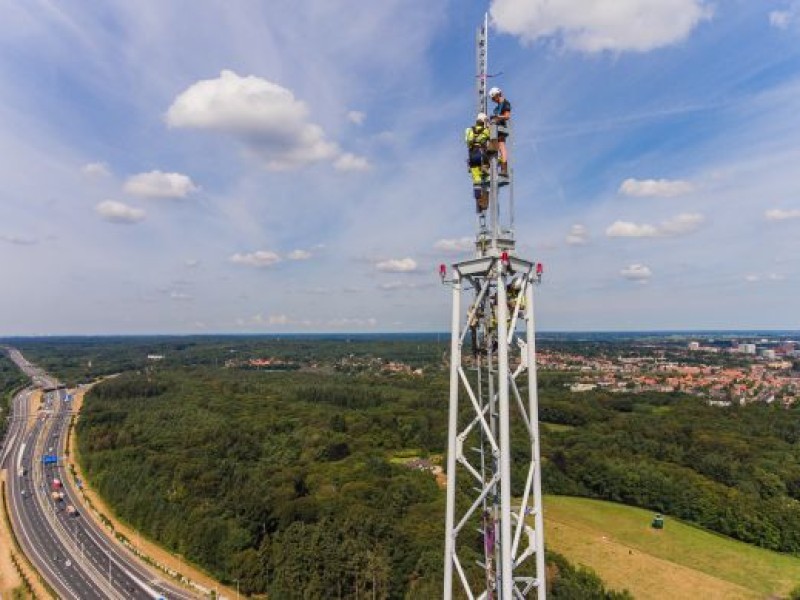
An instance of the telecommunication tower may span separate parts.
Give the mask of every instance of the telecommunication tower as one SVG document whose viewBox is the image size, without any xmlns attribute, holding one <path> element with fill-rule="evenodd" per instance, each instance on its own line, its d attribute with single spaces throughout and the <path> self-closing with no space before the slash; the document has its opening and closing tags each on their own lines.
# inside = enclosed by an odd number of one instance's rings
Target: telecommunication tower
<svg viewBox="0 0 800 600">
<path fill-rule="evenodd" d="M 540 461 L 534 307 L 534 286 L 541 281 L 542 265 L 516 256 L 514 230 L 513 173 L 509 151 L 506 175 L 499 172 L 496 142 L 503 125 L 491 124 L 491 138 L 486 155 L 486 186 L 489 198 L 488 215 L 479 214 L 474 258 L 452 265 L 452 276 L 441 266 L 442 279 L 452 287 L 452 315 L 445 555 L 444 560 L 444 599 L 465 598 L 481 600 L 544 599 L 546 594 Z M 476 40 L 477 84 L 477 111 L 488 113 L 488 14 L 478 31 Z M 515 455 L 512 463 L 512 435 Z M 462 297 L 468 298 L 462 310 Z"/>
</svg>

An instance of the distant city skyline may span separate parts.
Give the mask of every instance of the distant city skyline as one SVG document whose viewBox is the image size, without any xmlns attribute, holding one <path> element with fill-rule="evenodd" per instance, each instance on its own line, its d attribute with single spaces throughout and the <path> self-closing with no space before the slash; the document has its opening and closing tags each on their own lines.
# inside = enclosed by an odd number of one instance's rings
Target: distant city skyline
<svg viewBox="0 0 800 600">
<path fill-rule="evenodd" d="M 188 0 L 63 4 L 34 0 L 0 7 L 0 278 L 0 337 L 24 335 L 443 331 L 449 324 L 450 296 L 437 277 L 438 265 L 467 257 L 475 223 L 462 131 L 474 118 L 474 32 L 487 8 L 491 16 L 490 70 L 512 104 L 518 253 L 546 265 L 537 300 L 537 327 L 544 331 L 583 331 L 800 329 L 797 307 L 800 282 L 800 3 L 714 3 L 701 0 L 634 0 L 591 8 L 573 0 L 500 0 L 464 6 L 442 0 L 374 3 L 276 0 L 268 8 L 251 4 L 198 4 Z"/>
</svg>

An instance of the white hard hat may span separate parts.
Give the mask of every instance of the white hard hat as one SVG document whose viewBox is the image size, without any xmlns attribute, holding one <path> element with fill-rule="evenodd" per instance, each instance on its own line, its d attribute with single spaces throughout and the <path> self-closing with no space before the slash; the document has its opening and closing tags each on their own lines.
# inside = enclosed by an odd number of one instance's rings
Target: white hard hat
<svg viewBox="0 0 800 600">
<path fill-rule="evenodd" d="M 489 95 L 490 98 L 494 98 L 495 96 L 500 95 L 502 94 L 502 90 L 500 88 L 496 87 L 492 87 L 489 91 L 488 95 Z"/>
<path fill-rule="evenodd" d="M 481 112 L 479 112 L 476 118 L 476 122 L 484 123 L 487 121 L 488 117 L 485 113 Z"/>
</svg>

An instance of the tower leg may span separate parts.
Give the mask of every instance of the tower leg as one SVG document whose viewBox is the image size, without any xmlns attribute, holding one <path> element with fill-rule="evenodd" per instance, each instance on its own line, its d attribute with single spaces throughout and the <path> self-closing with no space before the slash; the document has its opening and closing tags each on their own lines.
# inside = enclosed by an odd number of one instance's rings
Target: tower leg
<svg viewBox="0 0 800 600">
<path fill-rule="evenodd" d="M 501 600 L 512 600 L 513 576 L 511 510 L 511 477 L 510 460 L 511 456 L 510 427 L 508 348 L 508 312 L 505 279 L 501 265 L 496 284 L 497 303 L 498 367 L 498 395 L 500 462 L 499 466 L 500 482 L 500 543 L 501 563 L 500 580 Z"/>
<path fill-rule="evenodd" d="M 538 410 L 538 377 L 536 359 L 536 351 L 533 283 L 529 281 L 526 286 L 526 326 L 527 348 L 528 378 L 528 397 L 529 401 L 528 414 L 531 426 L 532 438 L 532 459 L 534 463 L 535 473 L 533 479 L 534 521 L 536 548 L 536 559 L 537 595 L 538 600 L 545 600 L 546 594 L 546 577 L 543 514 L 541 479 L 540 437 Z"/>
<path fill-rule="evenodd" d="M 451 327 L 450 380 L 449 417 L 447 472 L 446 538 L 445 543 L 443 600 L 452 600 L 452 587 L 455 545 L 455 533 L 454 529 L 455 521 L 456 474 L 458 416 L 459 378 L 459 368 L 461 364 L 460 310 L 461 290 L 460 276 L 456 270 L 454 277 L 453 288 L 453 307 Z"/>
</svg>

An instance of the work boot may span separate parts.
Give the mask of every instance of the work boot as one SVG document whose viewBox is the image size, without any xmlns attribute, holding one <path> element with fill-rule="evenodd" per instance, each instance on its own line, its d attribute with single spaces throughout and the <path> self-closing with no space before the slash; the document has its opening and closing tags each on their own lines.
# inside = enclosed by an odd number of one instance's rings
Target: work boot
<svg viewBox="0 0 800 600">
<path fill-rule="evenodd" d="M 479 212 L 487 210 L 489 206 L 489 196 L 487 191 L 484 189 L 478 201 Z"/>
</svg>

